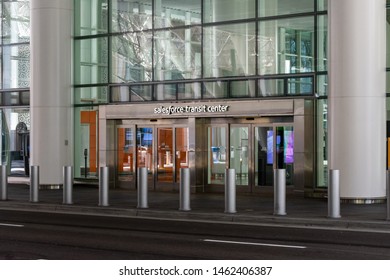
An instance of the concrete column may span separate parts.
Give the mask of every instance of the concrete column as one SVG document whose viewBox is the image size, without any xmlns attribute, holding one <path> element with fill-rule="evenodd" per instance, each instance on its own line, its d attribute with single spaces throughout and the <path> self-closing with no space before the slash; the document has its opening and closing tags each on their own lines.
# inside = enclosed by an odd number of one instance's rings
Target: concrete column
<svg viewBox="0 0 390 280">
<path fill-rule="evenodd" d="M 386 28 L 386 0 L 329 0 L 328 12 L 329 16 L 329 101 L 328 121 L 329 129 L 329 169 L 340 169 L 340 194 L 341 198 L 367 203 L 386 196 L 386 177 L 385 162 L 386 150 L 385 143 L 386 135 L 385 127 L 386 121 L 385 94 Z"/>
<path fill-rule="evenodd" d="M 45 185 L 62 185 L 62 172 L 63 166 L 73 165 L 72 137 L 73 129 L 73 117 L 71 100 L 72 88 L 72 28 L 73 0 L 30 0 L 31 14 L 31 98 L 30 102 L 31 116 L 31 165 L 40 166 L 40 184 Z"/>
</svg>

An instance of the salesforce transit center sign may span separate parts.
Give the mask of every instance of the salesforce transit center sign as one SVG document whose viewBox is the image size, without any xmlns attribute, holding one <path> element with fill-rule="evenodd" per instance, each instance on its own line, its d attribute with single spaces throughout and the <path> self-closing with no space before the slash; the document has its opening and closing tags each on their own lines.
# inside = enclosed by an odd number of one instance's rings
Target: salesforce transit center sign
<svg viewBox="0 0 390 280">
<path fill-rule="evenodd" d="M 189 105 L 181 106 L 173 106 L 175 105 L 166 106 L 160 105 L 159 107 L 155 107 L 154 110 L 154 114 L 165 115 L 181 114 L 200 113 L 223 113 L 228 111 L 229 105 L 201 105 L 193 106 Z"/>
</svg>

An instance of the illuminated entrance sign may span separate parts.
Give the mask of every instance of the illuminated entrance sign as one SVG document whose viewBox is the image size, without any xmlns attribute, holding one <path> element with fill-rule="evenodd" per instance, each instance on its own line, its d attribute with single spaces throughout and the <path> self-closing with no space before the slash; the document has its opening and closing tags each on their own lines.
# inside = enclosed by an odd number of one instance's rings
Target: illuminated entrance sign
<svg viewBox="0 0 390 280">
<path fill-rule="evenodd" d="M 166 115 L 179 114 L 200 113 L 223 113 L 228 111 L 229 105 L 204 105 L 192 106 L 188 105 L 184 106 L 173 106 L 175 105 L 165 106 L 161 105 L 158 107 L 154 108 L 154 114 L 161 114 Z"/>
</svg>

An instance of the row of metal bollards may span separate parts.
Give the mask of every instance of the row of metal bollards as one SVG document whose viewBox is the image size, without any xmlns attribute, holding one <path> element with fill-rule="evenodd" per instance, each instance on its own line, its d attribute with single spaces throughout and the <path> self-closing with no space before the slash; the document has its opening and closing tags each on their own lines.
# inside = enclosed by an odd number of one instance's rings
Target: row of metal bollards
<svg viewBox="0 0 390 280">
<path fill-rule="evenodd" d="M 286 169 L 274 169 L 274 215 L 286 215 Z M 339 170 L 329 170 L 329 176 L 328 199 L 328 218 L 341 218 L 340 211 Z M 225 169 L 225 213 L 231 214 L 236 213 L 236 175 L 234 169 Z M 180 203 L 179 210 L 184 211 L 190 211 L 190 168 L 180 168 Z M 148 208 L 148 198 L 147 167 L 142 168 L 138 168 L 138 174 L 137 189 L 138 201 L 137 208 Z M 108 167 L 100 167 L 99 171 L 99 206 L 109 206 L 109 171 Z M 73 204 L 73 166 L 63 166 L 63 204 Z M 30 202 L 39 202 L 39 166 L 30 166 Z M 0 201 L 8 200 L 8 188 L 7 165 L 0 165 Z M 386 183 L 387 189 L 387 219 L 390 220 L 390 171 L 387 171 Z"/>
<path fill-rule="evenodd" d="M 274 215 L 286 215 L 286 176 L 285 169 L 274 169 Z M 328 204 L 328 216 L 332 218 L 340 218 L 339 175 L 338 170 L 330 170 L 330 180 Z M 225 169 L 225 213 L 233 214 L 236 213 L 236 176 L 235 169 Z M 190 211 L 190 168 L 180 168 L 180 203 L 179 210 L 184 211 Z M 138 168 L 138 174 L 137 189 L 138 201 L 137 208 L 148 208 L 148 197 L 147 168 Z M 99 172 L 99 206 L 109 206 L 109 167 L 100 167 Z M 63 171 L 63 204 L 73 204 L 73 170 L 72 166 L 64 166 Z M 39 166 L 30 166 L 30 202 L 39 202 Z M 0 182 L 1 186 L 0 193 L 0 200 L 8 200 L 7 165 L 0 165 Z M 388 209 L 390 208 L 388 199 Z"/>
</svg>

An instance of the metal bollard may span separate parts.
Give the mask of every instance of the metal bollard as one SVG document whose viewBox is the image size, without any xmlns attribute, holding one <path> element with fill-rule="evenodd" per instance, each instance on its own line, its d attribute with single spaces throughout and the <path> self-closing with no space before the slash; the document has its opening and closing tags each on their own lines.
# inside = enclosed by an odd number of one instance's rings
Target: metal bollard
<svg viewBox="0 0 390 280">
<path fill-rule="evenodd" d="M 387 170 L 386 178 L 387 192 L 387 220 L 390 220 L 390 170 Z"/>
<path fill-rule="evenodd" d="M 274 169 L 274 215 L 286 215 L 286 170 L 284 169 Z"/>
<path fill-rule="evenodd" d="M 329 176 L 328 197 L 328 217 L 331 218 L 340 218 L 340 203 L 339 182 L 339 170 L 330 170 L 329 172 Z"/>
<path fill-rule="evenodd" d="M 138 182 L 137 186 L 138 202 L 137 208 L 148 208 L 148 181 L 147 183 L 148 177 L 148 172 L 146 167 L 140 167 L 142 168 L 138 168 L 137 173 Z"/>
<path fill-rule="evenodd" d="M 39 177 L 39 166 L 31 166 L 30 169 L 30 202 L 39 202 L 39 186 L 40 182 Z"/>
<path fill-rule="evenodd" d="M 236 174 L 235 169 L 226 169 L 225 172 L 225 213 L 233 214 L 237 212 L 236 209 Z"/>
<path fill-rule="evenodd" d="M 0 168 L 0 188 L 1 188 L 0 193 L 0 200 L 4 201 L 8 199 L 8 182 L 7 169 L 7 165 L 1 165 Z"/>
<path fill-rule="evenodd" d="M 63 169 L 63 204 L 73 204 L 73 167 L 71 166 L 64 166 Z"/>
<path fill-rule="evenodd" d="M 104 166 L 99 168 L 99 206 L 109 206 L 109 167 Z"/>
<path fill-rule="evenodd" d="M 184 211 L 189 211 L 191 210 L 190 205 L 190 169 L 188 168 L 180 168 L 180 205 L 179 210 Z"/>
</svg>

